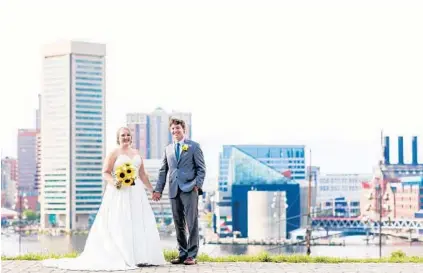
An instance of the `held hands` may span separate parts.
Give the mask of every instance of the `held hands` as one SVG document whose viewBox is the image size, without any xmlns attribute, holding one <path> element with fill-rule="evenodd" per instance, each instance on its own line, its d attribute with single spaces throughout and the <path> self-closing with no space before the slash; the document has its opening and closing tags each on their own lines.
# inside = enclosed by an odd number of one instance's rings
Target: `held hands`
<svg viewBox="0 0 423 273">
<path fill-rule="evenodd" d="M 161 193 L 157 192 L 153 192 L 152 195 L 152 200 L 157 201 L 159 201 L 161 198 Z M 194 189 L 194 191 L 198 193 L 200 189 L 198 186 L 195 186 Z"/>
<path fill-rule="evenodd" d="M 153 192 L 152 199 L 155 201 L 159 201 L 161 198 L 161 193 L 157 192 Z"/>
</svg>

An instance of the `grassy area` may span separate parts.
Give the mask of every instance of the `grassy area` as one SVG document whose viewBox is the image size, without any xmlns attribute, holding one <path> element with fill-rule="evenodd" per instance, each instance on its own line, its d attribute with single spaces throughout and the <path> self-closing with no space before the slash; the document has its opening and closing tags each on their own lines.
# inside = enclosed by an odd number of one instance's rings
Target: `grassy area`
<svg viewBox="0 0 423 273">
<path fill-rule="evenodd" d="M 390 257 L 386 257 L 381 259 L 376 258 L 370 259 L 335 258 L 333 257 L 318 257 L 302 255 L 272 255 L 267 253 L 263 253 L 256 255 L 235 255 L 219 257 L 211 257 L 205 254 L 199 255 L 198 260 L 200 262 L 265 262 L 288 263 L 423 263 L 423 257 L 407 257 L 403 251 L 397 251 L 392 253 Z M 19 256 L 11 257 L 2 256 L 1 260 L 43 260 L 49 258 L 59 258 L 68 257 L 70 258 L 78 256 L 76 252 L 63 255 L 51 254 L 27 254 Z M 177 257 L 178 253 L 175 251 L 171 251 L 165 250 L 164 254 L 167 261 Z"/>
<path fill-rule="evenodd" d="M 32 253 L 16 256 L 10 257 L 2 255 L 1 260 L 42 260 L 52 258 L 73 258 L 78 256 L 78 253 L 74 252 L 70 253 L 68 253 L 63 255 L 48 253 Z"/>
</svg>

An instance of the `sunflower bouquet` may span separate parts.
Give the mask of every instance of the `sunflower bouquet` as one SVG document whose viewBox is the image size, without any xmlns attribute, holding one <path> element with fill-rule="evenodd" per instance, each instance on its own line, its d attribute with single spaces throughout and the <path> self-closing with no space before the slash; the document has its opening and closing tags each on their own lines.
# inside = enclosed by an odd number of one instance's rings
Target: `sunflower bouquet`
<svg viewBox="0 0 423 273">
<path fill-rule="evenodd" d="M 116 179 L 116 183 L 115 184 L 116 188 L 119 189 L 123 186 L 134 186 L 135 184 L 136 174 L 136 170 L 134 166 L 130 163 L 125 163 L 117 167 L 114 173 Z"/>
</svg>

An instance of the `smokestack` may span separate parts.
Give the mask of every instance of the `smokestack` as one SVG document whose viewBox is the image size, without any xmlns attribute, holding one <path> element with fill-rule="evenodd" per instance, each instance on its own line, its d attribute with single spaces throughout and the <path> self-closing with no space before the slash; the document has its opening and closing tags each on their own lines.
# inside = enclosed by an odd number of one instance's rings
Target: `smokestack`
<svg viewBox="0 0 423 273">
<path fill-rule="evenodd" d="M 398 139 L 398 164 L 403 165 L 404 163 L 404 157 L 403 136 L 399 136 Z"/>
<path fill-rule="evenodd" d="M 389 165 L 390 164 L 389 159 L 389 136 L 386 136 L 385 139 L 385 147 L 383 152 L 383 156 L 385 160 L 385 164 Z"/>
<path fill-rule="evenodd" d="M 413 165 L 417 165 L 418 163 L 418 145 L 417 136 L 413 136 L 412 143 L 412 163 Z"/>
</svg>

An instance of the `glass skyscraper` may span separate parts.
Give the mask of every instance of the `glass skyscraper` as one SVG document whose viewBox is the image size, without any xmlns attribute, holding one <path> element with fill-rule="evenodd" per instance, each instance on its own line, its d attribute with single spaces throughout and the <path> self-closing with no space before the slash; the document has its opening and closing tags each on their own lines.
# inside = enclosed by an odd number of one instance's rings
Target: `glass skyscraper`
<svg viewBox="0 0 423 273">
<path fill-rule="evenodd" d="M 105 105 L 106 85 L 105 81 L 106 53 L 106 45 L 73 41 L 49 45 L 45 47 L 43 66 L 43 84 L 41 118 L 41 196 L 40 200 L 41 208 L 41 227 L 61 227 L 67 230 L 88 227 L 90 222 L 97 212 L 100 205 L 103 191 L 102 166 L 105 155 Z"/>
<path fill-rule="evenodd" d="M 290 171 L 292 179 L 297 180 L 302 180 L 306 179 L 306 170 L 304 146 L 300 145 L 225 145 L 222 152 L 220 153 L 219 164 L 219 183 L 218 188 L 220 192 L 230 192 L 230 184 L 228 184 L 228 164 L 233 150 L 232 147 L 235 147 L 247 155 L 248 155 L 266 165 L 281 173 L 285 171 Z"/>
<path fill-rule="evenodd" d="M 297 198 L 298 204 L 298 209 L 295 207 L 288 208 L 287 215 L 299 214 L 300 205 L 299 185 L 295 180 L 304 180 L 306 176 L 306 172 L 304 152 L 304 146 L 293 146 L 281 145 L 277 146 L 245 145 L 228 145 L 223 147 L 223 151 L 220 156 L 220 162 L 218 201 L 216 205 L 215 213 L 214 217 L 216 226 L 216 232 L 223 236 L 232 234 L 233 228 L 242 229 L 245 236 L 246 230 L 246 218 L 241 218 L 247 215 L 247 204 L 239 199 L 247 199 L 247 192 L 257 187 L 262 191 L 286 191 L 287 199 L 291 201 Z M 244 205 L 242 208 L 233 207 L 235 203 Z M 299 226 L 299 217 L 298 222 L 293 226 Z M 285 173 L 290 171 L 291 175 Z M 237 192 L 232 191 L 236 188 Z M 239 215 L 244 215 L 239 218 Z M 294 199 L 291 198 L 295 195 Z"/>
</svg>

